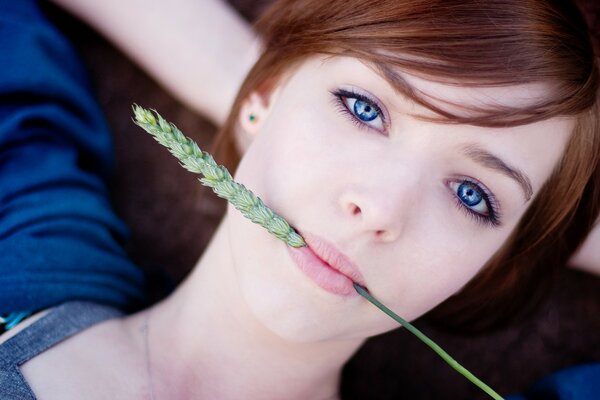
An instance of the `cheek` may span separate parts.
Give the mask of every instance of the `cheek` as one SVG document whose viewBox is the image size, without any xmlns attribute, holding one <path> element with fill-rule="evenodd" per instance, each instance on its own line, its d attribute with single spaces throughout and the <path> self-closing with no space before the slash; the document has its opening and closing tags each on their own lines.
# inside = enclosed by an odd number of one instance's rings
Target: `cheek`
<svg viewBox="0 0 600 400">
<path fill-rule="evenodd" d="M 267 205 L 287 218 L 293 223 L 293 217 L 298 214 L 298 209 L 313 203 L 315 193 L 319 192 L 325 180 L 333 181 L 335 177 L 344 176 L 333 170 L 348 164 L 348 160 L 342 160 L 343 154 L 339 150 L 339 138 L 335 137 L 339 130 L 339 123 L 336 127 L 335 121 L 325 115 L 319 118 L 314 117 L 319 111 L 319 105 L 303 106 L 290 104 L 289 106 L 274 109 L 269 119 L 243 158 L 235 178 L 257 192 Z"/>
<path fill-rule="evenodd" d="M 482 234 L 477 238 L 469 240 L 459 236 L 455 230 L 450 231 L 438 224 L 436 228 L 424 226 L 421 232 L 415 232 L 416 239 L 399 249 L 395 263 L 390 261 L 388 265 L 395 265 L 385 279 L 381 279 L 378 283 L 382 296 L 381 300 L 385 303 L 385 296 L 404 318 L 414 319 L 419 317 L 435 307 L 457 292 L 477 274 L 486 263 L 503 244 L 510 231 L 493 232 L 488 235 Z"/>
</svg>

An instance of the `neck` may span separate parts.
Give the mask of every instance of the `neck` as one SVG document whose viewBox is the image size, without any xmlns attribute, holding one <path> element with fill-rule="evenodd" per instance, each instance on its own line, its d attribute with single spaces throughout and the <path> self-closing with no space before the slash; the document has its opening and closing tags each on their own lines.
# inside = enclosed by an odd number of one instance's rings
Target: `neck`
<svg viewBox="0 0 600 400">
<path fill-rule="evenodd" d="M 153 399 L 206 398 L 233 399 L 245 398 L 260 399 L 326 399 L 337 398 L 341 367 L 361 344 L 359 340 L 325 341 L 302 343 L 283 339 L 269 330 L 257 320 L 244 302 L 237 285 L 230 255 L 226 230 L 222 222 L 207 250 L 192 273 L 174 294 L 142 315 L 134 317 L 138 327 L 145 319 L 148 325 L 149 373 L 154 394 Z"/>
</svg>

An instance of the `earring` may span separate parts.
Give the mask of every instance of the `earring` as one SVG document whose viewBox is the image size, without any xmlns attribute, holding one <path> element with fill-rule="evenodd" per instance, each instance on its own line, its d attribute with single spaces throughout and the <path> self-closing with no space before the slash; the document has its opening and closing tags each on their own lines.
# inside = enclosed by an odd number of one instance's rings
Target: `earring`
<svg viewBox="0 0 600 400">
<path fill-rule="evenodd" d="M 254 114 L 250 113 L 248 118 L 250 122 L 255 122 L 257 118 Z"/>
</svg>

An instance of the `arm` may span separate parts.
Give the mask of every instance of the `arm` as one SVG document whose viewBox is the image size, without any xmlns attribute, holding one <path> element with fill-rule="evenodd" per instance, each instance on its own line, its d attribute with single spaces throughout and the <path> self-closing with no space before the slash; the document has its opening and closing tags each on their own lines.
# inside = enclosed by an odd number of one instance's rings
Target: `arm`
<svg viewBox="0 0 600 400">
<path fill-rule="evenodd" d="M 84 70 L 70 44 L 46 19 L 34 0 L 22 0 L 15 2 L 0 2 L 0 123 L 0 314 L 15 311 L 33 311 L 74 299 L 93 301 L 130 309 L 143 301 L 143 274 L 126 256 L 123 244 L 127 236 L 126 229 L 109 205 L 108 184 L 112 168 L 112 141 L 101 112 L 89 88 Z"/>
<path fill-rule="evenodd" d="M 600 276 L 600 219 L 597 220 L 594 228 L 590 233 L 581 247 L 569 261 L 569 265 L 574 268 Z"/>
<path fill-rule="evenodd" d="M 143 0 L 120 1 L 116 0 L 53 0 L 58 4 L 89 24 L 114 43 L 182 102 L 219 124 L 224 122 L 239 86 L 258 55 L 259 45 L 249 25 L 228 6 L 224 0 L 181 0 L 150 2 Z"/>
</svg>

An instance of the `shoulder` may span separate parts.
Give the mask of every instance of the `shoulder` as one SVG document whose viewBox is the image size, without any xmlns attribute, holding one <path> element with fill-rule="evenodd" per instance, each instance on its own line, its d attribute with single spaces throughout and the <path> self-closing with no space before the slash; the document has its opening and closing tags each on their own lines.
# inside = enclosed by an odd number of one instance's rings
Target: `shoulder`
<svg viewBox="0 0 600 400">
<path fill-rule="evenodd" d="M 16 327 L 2 335 L 0 347 L 0 398 L 35 399 L 33 393 L 37 391 L 40 376 L 53 375 L 65 370 L 73 371 L 79 363 L 75 362 L 77 354 L 73 355 L 67 351 L 68 357 L 57 357 L 53 354 L 64 354 L 63 347 L 70 349 L 71 337 L 77 338 L 89 328 L 95 325 L 122 315 L 120 311 L 110 307 L 86 302 L 71 302 L 40 312 L 24 321 Z M 42 373 L 31 373 L 31 369 L 39 365 L 43 365 Z M 63 382 L 69 382 L 68 377 L 63 377 Z M 61 386 L 58 390 L 62 392 L 65 388 Z M 36 385 L 31 386 L 33 376 L 33 381 Z M 82 352 L 79 357 L 85 357 Z"/>
</svg>

